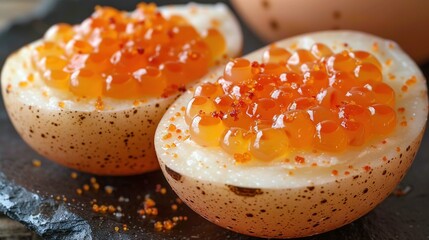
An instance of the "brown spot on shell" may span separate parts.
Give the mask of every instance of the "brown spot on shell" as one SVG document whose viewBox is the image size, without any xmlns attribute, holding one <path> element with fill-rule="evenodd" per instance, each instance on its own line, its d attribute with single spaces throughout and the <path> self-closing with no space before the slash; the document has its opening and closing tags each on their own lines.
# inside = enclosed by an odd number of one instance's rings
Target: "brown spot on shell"
<svg viewBox="0 0 429 240">
<path fill-rule="evenodd" d="M 264 9 L 269 9 L 270 7 L 270 2 L 267 0 L 262 0 L 261 4 Z"/>
<path fill-rule="evenodd" d="M 332 17 L 333 15 L 333 18 L 337 20 L 341 18 L 341 12 L 337 10 L 335 12 L 334 10 Z"/>
<path fill-rule="evenodd" d="M 179 181 L 181 180 L 182 176 L 182 175 L 168 167 L 169 166 L 165 166 L 165 169 L 166 171 L 174 180 Z"/>
<path fill-rule="evenodd" d="M 273 31 L 277 31 L 279 28 L 279 24 L 277 20 L 273 19 L 269 21 L 269 25 L 270 27 Z"/>
<path fill-rule="evenodd" d="M 228 185 L 228 184 L 226 185 L 229 189 L 230 190 L 237 195 L 247 197 L 254 197 L 254 196 L 263 194 L 262 190 L 258 188 L 250 188 L 240 187 L 232 185 Z"/>
</svg>

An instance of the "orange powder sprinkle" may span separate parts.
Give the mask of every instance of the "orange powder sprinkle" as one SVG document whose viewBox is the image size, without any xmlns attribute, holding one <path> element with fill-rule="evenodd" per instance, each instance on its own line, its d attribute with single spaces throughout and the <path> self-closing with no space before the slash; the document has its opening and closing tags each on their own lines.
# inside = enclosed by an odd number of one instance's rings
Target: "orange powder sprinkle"
<svg viewBox="0 0 429 240">
<path fill-rule="evenodd" d="M 367 172 L 371 170 L 371 167 L 368 165 L 364 166 L 363 169 Z"/>
<path fill-rule="evenodd" d="M 33 166 L 36 167 L 41 167 L 42 163 L 40 160 L 34 159 L 32 162 Z"/>
<path fill-rule="evenodd" d="M 408 87 L 405 85 L 404 84 L 401 88 L 401 89 L 403 92 L 407 92 L 408 91 Z"/>
<path fill-rule="evenodd" d="M 168 127 L 168 131 L 172 132 L 176 130 L 176 126 L 174 124 L 170 124 Z"/>
<path fill-rule="evenodd" d="M 76 179 L 78 176 L 79 175 L 75 172 L 72 172 L 70 175 L 70 176 L 72 179 Z"/>
<path fill-rule="evenodd" d="M 98 97 L 95 104 L 95 108 L 99 111 L 105 110 L 104 109 L 105 107 L 101 97 Z"/>
<path fill-rule="evenodd" d="M 25 87 L 28 86 L 28 82 L 24 81 L 20 81 L 22 82 L 19 82 L 19 86 L 21 87 Z"/>
<path fill-rule="evenodd" d="M 417 83 L 417 79 L 416 76 L 412 76 L 411 78 L 406 81 L 406 83 L 408 86 L 415 85 L 413 84 Z"/>
<path fill-rule="evenodd" d="M 300 164 L 304 164 L 305 162 L 305 158 L 300 156 L 296 156 L 295 158 L 295 162 Z"/>
<path fill-rule="evenodd" d="M 165 134 L 162 138 L 164 140 L 170 139 L 172 136 L 172 134 L 170 133 Z"/>
<path fill-rule="evenodd" d="M 330 173 L 334 176 L 338 176 L 338 171 L 336 170 L 334 170 Z"/>
<path fill-rule="evenodd" d="M 407 125 L 407 121 L 403 121 L 399 124 L 402 125 L 400 126 L 407 127 L 408 123 Z"/>
<path fill-rule="evenodd" d="M 211 23 L 211 26 L 217 28 L 221 26 L 221 22 L 220 21 L 216 19 L 212 19 L 210 23 Z"/>
<path fill-rule="evenodd" d="M 400 107 L 399 109 L 398 107 L 398 112 L 400 113 L 404 113 L 405 112 L 405 108 L 404 107 Z"/>
<path fill-rule="evenodd" d="M 30 73 L 27 77 L 27 80 L 30 82 L 34 82 L 34 75 Z"/>
<path fill-rule="evenodd" d="M 6 88 L 6 93 L 10 93 L 12 89 L 12 85 L 10 84 L 8 84 Z"/>
<path fill-rule="evenodd" d="M 379 46 L 378 42 L 374 42 L 372 46 L 372 50 L 376 52 L 379 50 Z"/>
<path fill-rule="evenodd" d="M 393 59 L 387 59 L 385 62 L 386 65 L 389 66 L 391 65 L 393 61 L 391 60 Z"/>
<path fill-rule="evenodd" d="M 65 103 L 63 101 L 59 101 L 61 102 L 58 102 L 58 106 L 61 108 L 64 108 L 65 107 Z"/>
<path fill-rule="evenodd" d="M 234 159 L 236 162 L 237 163 L 243 163 L 247 162 L 251 160 L 251 155 L 248 153 L 239 154 L 241 153 L 235 153 L 234 155 Z"/>
</svg>

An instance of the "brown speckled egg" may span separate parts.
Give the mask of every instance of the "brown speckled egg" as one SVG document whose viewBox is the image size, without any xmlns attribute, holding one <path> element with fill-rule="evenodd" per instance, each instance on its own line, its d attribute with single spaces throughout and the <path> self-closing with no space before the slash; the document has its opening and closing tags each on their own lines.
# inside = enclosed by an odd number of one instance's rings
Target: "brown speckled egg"
<svg viewBox="0 0 429 240">
<path fill-rule="evenodd" d="M 169 109 L 159 124 L 155 137 L 155 146 L 162 171 L 175 192 L 195 211 L 210 221 L 225 228 L 247 235 L 270 238 L 288 238 L 308 236 L 328 231 L 349 223 L 369 212 L 388 196 L 408 170 L 418 150 L 427 118 L 428 108 L 426 81 L 416 65 L 394 42 L 363 33 L 347 31 L 331 31 L 303 35 L 277 42 L 276 45 L 291 50 L 298 48 L 308 48 L 316 42 L 324 43 L 337 52 L 350 48 L 372 52 L 383 64 L 383 79 L 395 90 L 396 94 L 399 121 L 395 131 L 384 138 L 376 140 L 360 148 L 351 148 L 344 152 L 337 153 L 321 152 L 304 152 L 300 155 L 305 158 L 307 164 L 297 164 L 293 162 L 242 164 L 237 164 L 231 155 L 223 151 L 218 147 L 204 147 L 195 143 L 189 135 L 188 128 L 182 113 L 194 92 L 189 91 L 180 97 Z M 246 56 L 250 60 L 259 60 L 265 48 Z M 410 79 L 414 79 L 412 85 L 404 89 L 404 84 Z M 171 124 L 182 131 L 171 133 Z M 205 81 L 216 81 L 220 73 Z M 409 124 L 401 124 L 405 120 Z"/>
<path fill-rule="evenodd" d="M 67 91 L 50 88 L 44 83 L 43 78 L 34 68 L 31 61 L 31 55 L 38 41 L 21 49 L 9 57 L 3 69 L 1 80 L 3 98 L 8 112 L 13 124 L 18 132 L 27 143 L 39 153 L 49 159 L 68 167 L 82 171 L 100 175 L 131 175 L 151 171 L 159 168 L 155 153 L 153 141 L 155 130 L 159 121 L 170 104 L 178 97 L 178 93 L 166 98 L 133 99 L 93 98 L 80 98 Z M 228 56 L 237 56 L 241 50 L 242 38 L 240 28 L 237 21 L 229 9 L 223 4 L 208 5 L 188 4 L 189 5 L 161 7 L 159 9 L 164 16 L 180 15 L 187 19 L 200 32 L 206 31 L 210 27 L 215 27 L 225 36 Z M 218 23 L 213 26 L 213 22 Z"/>
</svg>

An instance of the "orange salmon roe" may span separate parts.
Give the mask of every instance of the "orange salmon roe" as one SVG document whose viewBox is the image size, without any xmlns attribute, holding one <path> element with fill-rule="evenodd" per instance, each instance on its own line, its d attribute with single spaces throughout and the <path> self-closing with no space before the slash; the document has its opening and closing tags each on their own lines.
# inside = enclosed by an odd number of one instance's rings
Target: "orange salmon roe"
<svg viewBox="0 0 429 240">
<path fill-rule="evenodd" d="M 196 88 L 194 95 L 186 108 L 186 122 L 190 125 L 191 137 L 197 143 L 204 146 L 218 146 L 231 155 L 251 154 L 252 158 L 261 161 L 270 161 L 284 157 L 294 151 L 304 150 L 309 151 L 315 150 L 331 152 L 340 152 L 355 146 L 362 146 L 373 139 L 392 133 L 397 124 L 395 106 L 395 91 L 382 80 L 382 66 L 372 54 L 362 51 L 343 51 L 335 54 L 328 46 L 317 42 L 309 50 L 301 49 L 291 52 L 273 45 L 263 53 L 262 63 L 254 62 L 239 58 L 230 61 L 226 66 L 223 75 L 214 83 L 204 83 Z"/>
<path fill-rule="evenodd" d="M 205 75 L 210 67 L 226 53 L 226 43 L 224 38 L 217 29 L 209 29 L 201 34 L 182 17 L 178 16 L 165 17 L 157 10 L 156 5 L 142 3 L 137 6 L 136 10 L 130 13 L 121 11 L 110 7 L 97 7 L 91 17 L 85 20 L 81 24 L 73 26 L 63 23 L 52 26 L 46 33 L 42 42 L 36 47 L 33 57 L 34 64 L 43 77 L 47 85 L 55 88 L 68 90 L 80 97 L 100 97 L 104 96 L 122 99 L 132 99 L 144 97 L 165 97 L 188 83 L 196 80 Z"/>
</svg>

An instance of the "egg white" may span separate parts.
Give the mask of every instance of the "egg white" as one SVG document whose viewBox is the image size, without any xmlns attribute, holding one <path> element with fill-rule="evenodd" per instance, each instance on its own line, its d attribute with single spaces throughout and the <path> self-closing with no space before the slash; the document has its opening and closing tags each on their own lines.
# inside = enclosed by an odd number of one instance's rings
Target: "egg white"
<svg viewBox="0 0 429 240">
<path fill-rule="evenodd" d="M 360 32 L 344 31 L 330 31 L 302 35 L 277 42 L 276 45 L 292 51 L 298 48 L 310 48 L 313 43 L 320 42 L 326 44 L 336 52 L 346 49 L 351 50 L 363 50 L 373 53 L 383 64 L 383 80 L 395 89 L 397 102 L 396 108 L 405 108 L 405 113 L 398 113 L 398 125 L 395 132 L 385 138 L 373 142 L 365 147 L 353 148 L 341 154 L 300 152 L 296 154 L 305 158 L 305 164 L 295 163 L 293 154 L 288 162 L 265 164 L 236 164 L 232 156 L 226 153 L 219 147 L 202 147 L 186 136 L 179 139 L 174 133 L 172 138 L 165 139 L 169 125 L 173 124 L 184 132 L 189 128 L 182 117 L 171 118 L 187 104 L 193 95 L 192 89 L 181 96 L 169 109 L 159 124 L 155 137 L 155 145 L 161 168 L 172 187 L 185 202 L 197 212 L 209 220 L 219 225 L 241 233 L 262 237 L 301 237 L 327 231 L 350 222 L 366 213 L 386 197 L 401 179 L 412 162 L 421 140 L 428 112 L 426 81 L 418 67 L 394 42 Z M 244 57 L 250 60 L 261 61 L 263 48 Z M 406 92 L 401 89 L 407 80 L 414 76 L 416 80 L 415 84 L 409 86 Z M 214 83 L 222 71 L 204 80 Z M 401 125 L 403 121 L 407 122 L 406 126 Z M 396 79 L 391 79 L 392 73 Z"/>
<path fill-rule="evenodd" d="M 34 69 L 31 61 L 32 53 L 40 40 L 23 47 L 8 58 L 2 72 L 2 93 L 7 110 L 16 129 L 26 142 L 39 153 L 47 158 L 71 168 L 100 175 L 131 175 L 159 169 L 153 145 L 153 136 L 158 123 L 167 108 L 180 93 L 164 98 L 126 99 L 102 98 L 104 110 L 96 110 L 96 98 L 80 98 L 67 91 L 60 90 L 46 86 L 41 75 Z M 242 41 L 241 30 L 237 20 L 227 6 L 220 4 L 193 4 L 164 6 L 158 8 L 166 17 L 175 14 L 185 17 L 201 33 L 210 28 L 217 28 L 227 41 L 227 57 L 237 56 L 241 53 Z M 34 78 L 33 82 L 26 81 L 29 74 L 33 74 Z M 27 82 L 27 86 L 19 86 L 22 81 Z M 204 17 L 205 21 L 200 21 Z"/>
</svg>

